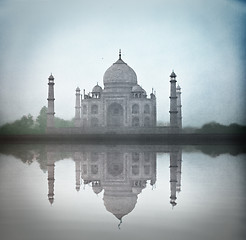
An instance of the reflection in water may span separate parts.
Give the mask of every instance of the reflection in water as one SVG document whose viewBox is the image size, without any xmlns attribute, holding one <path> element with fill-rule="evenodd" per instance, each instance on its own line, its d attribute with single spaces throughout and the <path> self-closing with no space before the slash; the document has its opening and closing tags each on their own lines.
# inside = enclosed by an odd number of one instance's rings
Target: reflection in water
<svg viewBox="0 0 246 240">
<path fill-rule="evenodd" d="M 93 148 L 86 151 L 78 151 L 78 149 L 71 153 L 71 156 L 75 162 L 75 187 L 78 192 L 81 187 L 81 182 L 85 185 L 91 185 L 95 194 L 98 194 L 104 190 L 103 200 L 106 209 L 114 215 L 121 222 L 123 217 L 128 214 L 134 209 L 139 195 L 148 183 L 153 187 L 156 182 L 156 151 L 156 147 L 149 147 L 147 150 L 140 146 L 131 147 L 130 149 L 123 149 L 120 147 L 106 147 L 106 146 L 100 149 Z M 182 151 L 181 147 L 166 147 L 163 150 L 170 153 L 170 202 L 173 208 L 176 204 L 176 193 L 181 191 L 181 167 Z M 48 200 L 52 205 L 54 201 L 55 190 L 54 186 L 55 180 L 55 159 L 59 159 L 61 152 L 59 145 L 57 148 L 51 147 L 53 148 L 48 147 L 47 157 L 48 183 Z M 64 147 L 63 145 L 63 151 L 67 151 Z"/>
<path fill-rule="evenodd" d="M 0 145 L 0 225 L 1 239 L 16 240 L 22 239 L 29 240 L 39 240 L 48 239 L 52 240 L 109 239 L 123 240 L 128 239 L 161 239 L 178 240 L 176 239 L 191 240 L 223 239 L 228 240 L 244 240 L 246 235 L 245 228 L 245 171 L 246 167 L 245 154 L 234 156 L 230 154 L 242 153 L 240 147 L 232 146 L 202 146 L 198 152 L 198 146 L 181 146 L 147 145 L 84 145 L 80 144 L 66 145 L 51 144 L 47 145 Z M 177 195 L 181 188 L 181 169 L 182 171 L 182 194 Z M 122 218 L 125 225 L 120 225 Z M 122 228 L 118 231 L 117 224 Z"/>
<path fill-rule="evenodd" d="M 178 204 L 175 202 L 177 198 L 176 196 L 176 193 L 181 191 L 181 166 L 182 152 L 180 148 L 178 149 L 175 150 L 177 151 L 171 151 L 170 154 L 170 183 L 171 195 L 170 197 L 171 201 L 170 202 L 173 207 Z"/>
</svg>

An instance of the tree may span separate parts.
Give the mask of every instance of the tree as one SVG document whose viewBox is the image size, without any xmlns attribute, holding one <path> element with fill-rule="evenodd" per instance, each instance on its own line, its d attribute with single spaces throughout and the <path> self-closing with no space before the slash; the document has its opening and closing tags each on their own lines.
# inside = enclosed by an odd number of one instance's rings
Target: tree
<svg viewBox="0 0 246 240">
<path fill-rule="evenodd" d="M 216 122 L 209 122 L 211 123 L 204 124 L 201 128 L 196 130 L 196 133 L 214 134 L 221 134 L 219 133 L 226 134 L 245 134 L 246 130 L 246 127 L 244 126 L 239 125 L 235 123 L 231 124 L 228 126 L 220 124 Z"/>
<path fill-rule="evenodd" d="M 34 123 L 33 116 L 29 114 L 26 117 L 25 115 L 19 120 L 17 120 L 12 123 L 8 123 L 4 125 L 0 128 L 0 133 L 3 134 L 31 134 L 36 133 L 36 129 L 34 127 Z"/>
<path fill-rule="evenodd" d="M 37 129 L 41 132 L 39 133 L 45 133 L 46 128 L 47 124 L 47 107 L 45 106 L 44 105 L 40 111 L 39 115 L 36 120 L 37 125 Z M 54 121 L 55 127 L 59 128 L 64 127 L 74 127 L 73 120 L 66 120 L 56 117 L 55 116 Z"/>
<path fill-rule="evenodd" d="M 69 127 L 73 127 L 74 125 L 74 124 L 73 120 L 66 120 L 56 117 L 55 117 L 54 121 L 55 127 L 60 128 Z"/>
<path fill-rule="evenodd" d="M 40 133 L 45 133 L 46 128 L 47 124 L 47 107 L 45 106 L 44 105 L 40 111 L 39 115 L 36 120 L 38 131 L 39 129 Z"/>
</svg>

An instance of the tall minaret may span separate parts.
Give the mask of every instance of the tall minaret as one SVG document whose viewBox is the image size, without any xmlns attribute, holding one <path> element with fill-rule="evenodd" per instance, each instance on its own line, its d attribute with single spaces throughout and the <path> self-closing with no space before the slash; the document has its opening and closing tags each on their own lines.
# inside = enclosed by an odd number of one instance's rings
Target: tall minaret
<svg viewBox="0 0 246 240">
<path fill-rule="evenodd" d="M 178 122 L 178 126 L 181 130 L 182 128 L 182 112 L 181 97 L 181 87 L 178 85 L 176 89 L 177 101 L 177 108 L 178 114 L 177 112 L 178 117 L 177 115 Z"/>
<path fill-rule="evenodd" d="M 152 123 L 153 121 L 153 126 L 156 126 L 156 111 L 157 113 L 156 108 L 156 97 L 153 87 L 152 89 L 152 93 L 150 95 L 151 101 L 152 99 L 153 113 L 153 120 Z"/>
<path fill-rule="evenodd" d="M 173 127 L 177 127 L 178 125 L 177 112 L 178 114 L 177 107 L 177 103 L 176 86 L 176 75 L 173 70 L 170 76 L 170 112 L 169 110 L 170 116 L 170 126 Z"/>
<path fill-rule="evenodd" d="M 47 156 L 48 164 L 47 162 L 48 176 L 48 199 L 51 205 L 52 203 L 53 205 L 54 199 L 54 180 L 55 182 L 54 173 L 55 167 L 54 160 L 55 162 L 53 154 L 49 152 L 47 152 Z"/>
<path fill-rule="evenodd" d="M 54 127 L 54 114 L 55 116 L 54 107 L 54 99 L 55 101 L 54 94 L 54 78 L 52 74 L 51 74 L 48 79 L 49 80 L 48 85 L 49 86 L 48 89 L 48 99 L 47 97 L 48 102 L 47 119 L 47 128 Z"/>
<path fill-rule="evenodd" d="M 76 92 L 75 96 L 76 94 L 75 110 L 75 127 L 80 127 L 81 123 L 81 112 L 80 114 L 81 108 L 81 102 L 80 104 L 81 99 L 80 88 L 78 87 L 76 88 Z"/>
<path fill-rule="evenodd" d="M 171 198 L 170 202 L 173 207 L 177 204 L 175 201 L 177 199 L 176 197 L 177 179 L 177 170 L 178 168 L 177 163 L 178 151 L 175 149 L 171 149 L 170 154 L 170 191 L 171 193 L 170 200 Z"/>
</svg>

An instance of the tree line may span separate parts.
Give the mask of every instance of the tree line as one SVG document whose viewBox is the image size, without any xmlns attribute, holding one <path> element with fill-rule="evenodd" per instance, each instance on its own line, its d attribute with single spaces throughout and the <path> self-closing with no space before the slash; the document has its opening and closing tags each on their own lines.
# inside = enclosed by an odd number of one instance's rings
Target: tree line
<svg viewBox="0 0 246 240">
<path fill-rule="evenodd" d="M 228 125 L 223 125 L 219 123 L 215 122 L 211 122 L 203 125 L 202 127 L 195 130 L 195 133 L 206 134 L 246 134 L 246 126 L 238 125 L 240 124 L 233 123 L 227 126 Z"/>
<path fill-rule="evenodd" d="M 0 134 L 44 134 L 46 129 L 47 117 L 47 108 L 45 105 L 40 111 L 38 116 L 35 120 L 31 114 L 25 115 L 20 119 L 15 121 L 12 123 L 6 123 L 0 127 Z M 183 133 L 188 133 L 209 134 L 246 134 L 246 126 L 244 126 L 234 123 L 227 126 L 216 122 L 205 123 L 201 128 L 187 127 L 183 128 Z M 64 127 L 73 127 L 74 123 L 73 119 L 71 120 L 66 120 L 56 117 L 55 116 L 54 121 L 55 127 L 59 128 Z M 159 126 L 164 125 L 160 123 L 162 122 L 157 122 Z"/>
<path fill-rule="evenodd" d="M 38 116 L 36 119 L 30 114 L 22 116 L 21 119 L 19 119 L 11 123 L 7 123 L 1 126 L 0 129 L 0 134 L 44 134 L 46 129 L 47 117 L 47 108 L 45 105 L 40 111 Z M 55 127 L 73 127 L 74 123 L 73 119 L 71 120 L 66 120 L 56 117 L 55 116 L 54 121 Z"/>
<path fill-rule="evenodd" d="M 187 134 L 193 133 L 200 134 L 246 134 L 246 126 L 237 124 L 238 123 L 233 123 L 229 125 L 225 125 L 215 122 L 211 122 L 204 124 L 201 128 L 197 127 L 187 126 L 182 128 L 182 133 Z M 157 126 L 169 126 L 169 124 L 161 121 L 157 121 Z"/>
</svg>

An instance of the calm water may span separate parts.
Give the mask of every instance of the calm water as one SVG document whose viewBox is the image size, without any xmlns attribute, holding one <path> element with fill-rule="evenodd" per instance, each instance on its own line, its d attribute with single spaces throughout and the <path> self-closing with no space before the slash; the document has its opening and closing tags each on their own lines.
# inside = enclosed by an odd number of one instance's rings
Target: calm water
<svg viewBox="0 0 246 240">
<path fill-rule="evenodd" d="M 246 155 L 242 153 L 235 147 L 154 146 L 134 145 L 120 145 L 116 146 L 94 145 L 8 145 L 0 147 L 0 239 L 5 240 L 39 240 L 47 239 L 51 240 L 84 239 L 132 239 L 203 240 L 214 239 L 235 240 L 246 239 L 246 213 L 245 208 L 246 196 L 245 185 Z"/>
</svg>

